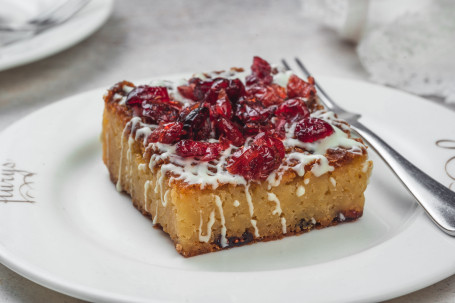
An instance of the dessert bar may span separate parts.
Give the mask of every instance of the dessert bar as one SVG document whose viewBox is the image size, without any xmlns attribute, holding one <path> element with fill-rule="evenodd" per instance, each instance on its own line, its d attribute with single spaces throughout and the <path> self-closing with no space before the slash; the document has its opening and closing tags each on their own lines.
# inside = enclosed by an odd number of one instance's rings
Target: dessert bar
<svg viewBox="0 0 455 303">
<path fill-rule="evenodd" d="M 250 70 L 235 68 L 225 71 L 196 74 L 188 79 L 155 81 L 139 85 L 124 81 L 115 84 L 104 96 L 105 106 L 102 131 L 103 159 L 118 190 L 129 194 L 135 207 L 152 220 L 154 224 L 170 236 L 179 254 L 188 257 L 260 241 L 273 240 L 358 219 L 362 215 L 364 207 L 364 194 L 372 168 L 364 142 L 352 134 L 350 126 L 320 104 L 312 77 L 302 79 L 292 72 L 280 69 L 255 56 Z"/>
</svg>

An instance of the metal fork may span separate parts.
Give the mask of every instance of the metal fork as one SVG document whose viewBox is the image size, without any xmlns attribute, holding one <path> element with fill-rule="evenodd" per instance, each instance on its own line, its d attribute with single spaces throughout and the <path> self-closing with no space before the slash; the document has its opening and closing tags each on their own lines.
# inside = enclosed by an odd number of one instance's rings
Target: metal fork
<svg viewBox="0 0 455 303">
<path fill-rule="evenodd" d="M 90 0 L 67 0 L 59 5 L 48 10 L 42 13 L 25 23 L 19 24 L 0 24 L 0 46 L 5 46 L 24 39 L 30 38 L 43 32 L 59 24 L 63 23 L 72 17 L 90 2 Z"/>
<path fill-rule="evenodd" d="M 347 111 L 340 106 L 315 82 L 315 86 L 321 101 L 329 110 L 334 112 L 341 118 L 349 122 L 358 135 L 364 139 L 381 157 L 423 208 L 440 229 L 451 236 L 455 236 L 455 193 L 426 174 L 410 162 L 384 141 L 372 131 L 358 121 L 361 115 Z M 295 57 L 295 62 L 306 78 L 311 74 L 299 59 Z M 281 60 L 286 69 L 291 70 L 289 65 L 285 60 Z"/>
</svg>

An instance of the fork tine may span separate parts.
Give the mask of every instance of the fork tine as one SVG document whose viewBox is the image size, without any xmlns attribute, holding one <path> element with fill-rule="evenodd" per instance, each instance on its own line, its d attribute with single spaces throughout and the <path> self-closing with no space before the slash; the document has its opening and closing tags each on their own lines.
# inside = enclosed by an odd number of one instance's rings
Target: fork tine
<svg viewBox="0 0 455 303">
<path fill-rule="evenodd" d="M 306 77 L 312 76 L 311 75 L 311 74 L 301 61 L 298 57 L 295 57 L 295 60 L 297 64 L 302 71 Z"/>
<path fill-rule="evenodd" d="M 290 71 L 291 69 L 289 65 L 285 59 L 282 59 L 281 61 L 283 65 L 287 71 Z"/>
</svg>

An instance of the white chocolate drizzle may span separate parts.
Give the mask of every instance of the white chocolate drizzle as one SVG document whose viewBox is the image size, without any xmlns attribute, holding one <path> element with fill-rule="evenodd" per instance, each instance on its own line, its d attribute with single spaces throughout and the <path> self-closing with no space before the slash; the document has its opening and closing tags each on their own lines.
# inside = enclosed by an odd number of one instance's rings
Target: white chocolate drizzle
<svg viewBox="0 0 455 303">
<path fill-rule="evenodd" d="M 269 201 L 275 202 L 276 203 L 276 207 L 275 208 L 272 212 L 272 215 L 277 215 L 280 217 L 281 227 L 282 225 L 283 234 L 287 233 L 286 232 L 286 219 L 283 214 L 283 212 L 281 208 L 281 204 L 280 201 L 277 196 L 273 193 L 267 193 L 267 194 Z"/>
<path fill-rule="evenodd" d="M 246 198 L 249 209 L 250 216 L 253 217 L 254 210 L 254 206 L 252 202 L 252 199 L 251 195 L 249 191 L 249 183 L 246 187 L 245 185 L 245 190 Z"/>
<path fill-rule="evenodd" d="M 340 221 L 345 221 L 346 219 L 343 213 L 339 213 L 339 215 L 338 216 Z"/>
<path fill-rule="evenodd" d="M 282 230 L 284 235 L 286 232 L 286 220 L 283 215 L 282 212 L 280 201 L 277 196 L 273 193 L 268 193 L 268 200 L 276 203 L 276 207 L 275 208 L 272 212 L 272 215 L 277 215 L 280 217 L 280 221 L 282 225 Z"/>
<path fill-rule="evenodd" d="M 121 94 L 115 93 L 113 96 L 114 101 L 118 101 L 122 99 L 123 97 Z"/>
<path fill-rule="evenodd" d="M 152 170 L 160 161 L 169 160 L 169 163 L 161 165 L 160 169 L 162 174 L 164 175 L 168 172 L 172 173 L 169 179 L 169 183 L 175 180 L 180 180 L 190 185 L 200 185 L 201 189 L 209 186 L 215 189 L 221 184 L 247 185 L 247 181 L 240 175 L 234 175 L 228 172 L 225 167 L 226 166 L 227 158 L 231 155 L 232 151 L 235 147 L 232 145 L 224 151 L 222 153 L 219 159 L 210 162 L 204 161 L 197 161 L 192 158 L 185 158 L 178 156 L 175 152 L 175 145 L 171 145 L 159 143 L 150 143 L 147 148 L 159 152 L 151 155 L 149 167 Z"/>
<path fill-rule="evenodd" d="M 136 131 L 135 141 L 136 140 L 137 140 L 141 137 L 143 137 L 143 145 L 146 146 L 147 144 L 147 140 L 150 135 L 152 132 L 152 128 L 149 126 L 145 126 L 140 128 Z"/>
<path fill-rule="evenodd" d="M 253 219 L 252 218 L 251 223 L 255 231 L 255 236 L 256 238 L 260 237 L 259 232 L 257 226 L 257 220 Z"/>
<path fill-rule="evenodd" d="M 163 207 L 165 207 L 167 203 L 164 197 L 164 179 L 165 175 L 163 174 L 161 174 L 160 178 L 156 181 L 159 182 L 160 188 L 160 196 Z"/>
<path fill-rule="evenodd" d="M 161 170 L 158 170 L 156 177 L 154 192 L 160 195 L 160 200 L 163 207 L 166 207 L 168 201 L 169 189 L 165 192 L 164 191 L 164 179 L 165 175 L 163 174 Z M 157 204 L 156 210 L 158 213 L 158 202 Z"/>
<path fill-rule="evenodd" d="M 123 87 L 123 91 L 127 94 L 128 94 L 135 88 L 127 85 L 124 85 Z"/>
<path fill-rule="evenodd" d="M 200 216 L 199 235 L 199 241 L 202 242 L 208 243 L 211 237 L 212 227 L 215 222 L 215 211 L 213 210 L 211 211 L 209 220 L 207 224 L 207 229 L 206 234 L 204 237 L 202 234 L 202 226 L 203 222 L 202 213 L 202 209 L 200 212 Z"/>
<path fill-rule="evenodd" d="M 274 215 L 276 214 L 280 216 L 282 212 L 281 205 L 280 206 L 280 201 L 277 196 L 273 193 L 268 193 L 268 200 L 276 203 L 276 206 L 274 210 L 272 211 L 272 215 Z"/>
<path fill-rule="evenodd" d="M 226 232 L 225 219 L 222 204 L 222 202 L 219 196 L 218 195 L 214 195 L 216 205 L 217 205 L 220 214 L 221 232 L 221 245 L 223 248 L 228 246 L 228 242 L 226 236 Z"/>
<path fill-rule="evenodd" d="M 284 216 L 282 216 L 281 219 L 282 229 L 282 233 L 285 234 L 287 233 L 287 225 L 286 220 Z"/>
<path fill-rule="evenodd" d="M 106 144 L 105 142 L 106 150 L 106 157 L 109 163 L 110 155 L 110 150 L 109 133 L 107 132 L 105 132 L 105 138 Z"/>
<path fill-rule="evenodd" d="M 164 195 L 163 204 L 164 208 L 168 203 L 169 199 L 170 189 L 169 189 L 167 190 L 166 191 Z"/>
<path fill-rule="evenodd" d="M 125 132 L 126 132 L 129 125 L 131 125 L 131 121 L 127 123 L 122 133 L 121 137 L 121 141 L 120 146 L 121 144 L 121 150 L 119 164 L 118 177 L 116 185 L 116 188 L 118 192 L 121 192 L 123 189 L 121 181 L 122 165 L 123 160 L 124 144 L 123 144 Z"/>
<path fill-rule="evenodd" d="M 305 187 L 301 185 L 299 186 L 298 187 L 296 193 L 297 196 L 300 197 L 304 195 L 305 193 Z"/>
<path fill-rule="evenodd" d="M 254 218 L 253 220 L 254 210 L 254 206 L 252 200 L 251 193 L 250 195 L 249 189 L 250 185 L 249 184 L 245 186 L 245 193 L 247 202 L 249 207 L 249 211 L 251 219 L 251 223 L 255 231 L 255 237 L 260 237 L 259 231 L 257 227 L 257 222 Z"/>
<path fill-rule="evenodd" d="M 283 87 L 286 87 L 288 83 L 290 76 L 294 73 L 291 71 L 283 71 L 273 75 L 273 83 L 276 84 L 277 84 Z"/>
<path fill-rule="evenodd" d="M 124 96 L 119 100 L 119 104 L 121 105 L 125 105 L 127 98 L 128 97 Z"/>
<path fill-rule="evenodd" d="M 336 183 L 337 185 L 335 178 L 331 177 L 329 177 L 329 179 L 331 183 L 334 187 L 336 187 Z"/>
<path fill-rule="evenodd" d="M 132 146 L 135 141 L 134 140 L 131 135 L 130 137 L 129 135 L 128 144 L 127 156 L 128 166 L 128 173 L 130 186 L 130 190 L 134 189 L 133 188 L 133 184 L 132 171 L 133 173 L 132 164 L 133 166 L 132 157 Z"/>
<path fill-rule="evenodd" d="M 155 212 L 155 216 L 152 221 L 154 225 L 157 224 L 158 214 L 158 209 L 159 203 L 155 203 L 156 205 Z"/>
<path fill-rule="evenodd" d="M 149 212 L 148 207 L 148 194 L 150 185 L 150 181 L 148 179 L 144 184 L 144 210 L 148 212 Z"/>
<path fill-rule="evenodd" d="M 161 171 L 158 171 L 157 173 L 155 185 L 155 190 L 154 188 L 155 193 L 159 193 L 159 188 L 158 188 L 160 184 L 158 181 L 161 175 L 162 175 Z"/>
<path fill-rule="evenodd" d="M 234 207 L 238 207 L 240 204 L 241 203 L 237 200 L 236 199 L 233 203 Z"/>
</svg>

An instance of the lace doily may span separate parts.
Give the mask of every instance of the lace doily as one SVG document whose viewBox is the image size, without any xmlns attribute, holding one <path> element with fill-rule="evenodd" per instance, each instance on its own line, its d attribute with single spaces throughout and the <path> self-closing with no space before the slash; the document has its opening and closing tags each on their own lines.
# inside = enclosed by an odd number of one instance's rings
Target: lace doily
<svg viewBox="0 0 455 303">
<path fill-rule="evenodd" d="M 449 102 L 455 102 L 455 58 L 454 54 L 455 44 L 455 2 L 448 0 L 435 0 L 427 9 L 411 13 L 407 13 L 390 23 L 368 31 L 363 38 L 357 48 L 358 54 L 363 65 L 371 75 L 373 81 L 397 87 L 416 94 L 437 96 L 444 98 Z"/>
<path fill-rule="evenodd" d="M 392 86 L 420 95 L 443 97 L 448 102 L 455 102 L 455 58 L 454 54 L 455 46 L 455 1 L 451 0 L 307 0 L 301 0 L 303 16 L 321 23 L 337 31 L 341 37 L 356 42 L 360 41 L 357 50 L 361 63 L 370 74 L 373 81 Z"/>
</svg>

